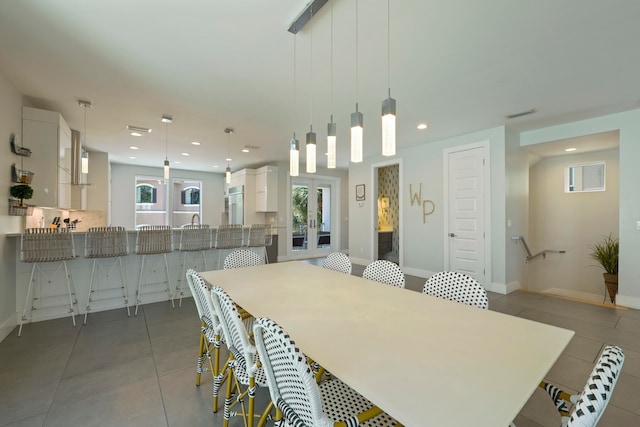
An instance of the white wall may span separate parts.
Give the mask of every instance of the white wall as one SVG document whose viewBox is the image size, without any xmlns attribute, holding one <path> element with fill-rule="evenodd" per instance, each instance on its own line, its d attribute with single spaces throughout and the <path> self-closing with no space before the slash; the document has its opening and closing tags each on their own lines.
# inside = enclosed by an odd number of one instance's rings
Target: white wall
<svg viewBox="0 0 640 427">
<path fill-rule="evenodd" d="M 506 218 L 506 241 L 507 249 L 505 253 L 505 283 L 512 289 L 526 286 L 528 275 L 524 252 L 521 247 L 516 247 L 516 242 L 511 239 L 512 236 L 524 236 L 528 238 L 529 214 L 529 172 L 528 153 L 520 145 L 520 138 L 519 133 L 511 129 L 507 129 L 505 166 Z"/>
<path fill-rule="evenodd" d="M 403 261 L 403 269 L 406 273 L 425 277 L 444 268 L 443 250 L 444 246 L 443 187 L 443 149 L 485 141 L 490 141 L 490 150 L 491 232 L 490 236 L 493 253 L 491 257 L 491 276 L 488 281 L 504 286 L 505 282 L 505 186 L 504 182 L 505 170 L 505 127 L 499 127 L 399 150 L 397 156 L 403 160 L 400 171 L 402 186 L 401 190 L 403 200 L 401 208 L 402 234 L 400 241 L 404 248 Z M 373 188 L 372 164 L 388 159 L 377 156 L 365 159 L 362 164 L 351 164 L 349 170 L 349 215 L 350 231 L 349 238 L 350 256 L 362 263 L 372 259 L 372 231 L 375 227 L 372 223 L 372 209 L 377 209 L 377 200 L 369 194 L 360 207 L 355 200 L 355 185 L 365 183 L 368 188 Z M 423 222 L 422 206 L 412 205 L 409 190 L 410 184 L 414 193 L 422 183 L 422 198 L 434 201 L 435 211 Z"/>
<path fill-rule="evenodd" d="M 135 179 L 137 175 L 162 177 L 163 171 L 161 167 L 154 168 L 111 163 L 111 225 L 124 227 L 128 229 L 135 229 Z M 202 180 L 202 212 L 201 223 L 216 227 L 220 224 L 220 215 L 224 210 L 224 174 L 218 174 L 180 170 L 171 168 L 171 178 Z M 173 203 L 169 199 L 169 207 Z"/>
<path fill-rule="evenodd" d="M 0 168 L 3 172 L 0 179 L 0 186 L 3 190 L 4 198 L 0 210 L 0 263 L 1 267 L 0 282 L 0 341 L 4 339 L 13 329 L 17 323 L 16 308 L 16 298 L 15 243 L 18 239 L 5 237 L 7 233 L 20 233 L 24 226 L 24 217 L 8 216 L 8 204 L 7 200 L 10 196 L 9 189 L 12 184 L 10 170 L 12 163 L 20 164 L 20 157 L 11 152 L 9 143 L 11 134 L 21 135 L 22 95 L 17 91 L 0 71 L 0 138 L 2 142 L 2 154 L 0 158 Z"/>
<path fill-rule="evenodd" d="M 535 291 L 547 291 L 554 288 L 566 291 L 578 292 L 564 294 L 581 297 L 580 293 L 590 293 L 596 296 L 595 300 L 601 300 L 604 290 L 602 275 L 603 270 L 589 257 L 590 245 L 611 233 L 617 237 L 619 226 L 618 216 L 619 198 L 619 149 L 587 153 L 570 155 L 540 159 L 530 170 L 530 225 L 527 239 L 533 253 L 546 249 L 566 249 L 566 254 L 550 254 L 544 259 L 540 257 L 530 262 L 528 288 Z M 564 175 L 566 165 L 605 160 L 606 184 L 606 191 L 574 193 L 564 193 Z"/>
<path fill-rule="evenodd" d="M 640 264 L 637 257 L 640 252 L 640 231 L 636 227 L 636 222 L 640 220 L 640 198 L 637 185 L 640 181 L 640 169 L 637 164 L 640 157 L 640 108 L 616 114 L 521 133 L 521 144 L 526 145 L 539 143 L 614 130 L 620 130 L 619 178 L 620 182 L 619 203 L 619 227 L 618 234 L 620 238 L 619 285 L 618 304 L 640 309 Z"/>
</svg>

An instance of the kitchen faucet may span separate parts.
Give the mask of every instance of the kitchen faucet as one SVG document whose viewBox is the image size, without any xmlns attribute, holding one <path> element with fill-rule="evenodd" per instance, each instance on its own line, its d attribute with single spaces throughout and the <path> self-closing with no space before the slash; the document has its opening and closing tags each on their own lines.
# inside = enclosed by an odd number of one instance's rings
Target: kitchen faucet
<svg viewBox="0 0 640 427">
<path fill-rule="evenodd" d="M 195 213 L 192 217 L 191 221 L 191 225 L 194 225 L 195 221 L 196 216 L 198 220 L 198 225 L 201 225 L 200 217 L 198 213 Z"/>
</svg>

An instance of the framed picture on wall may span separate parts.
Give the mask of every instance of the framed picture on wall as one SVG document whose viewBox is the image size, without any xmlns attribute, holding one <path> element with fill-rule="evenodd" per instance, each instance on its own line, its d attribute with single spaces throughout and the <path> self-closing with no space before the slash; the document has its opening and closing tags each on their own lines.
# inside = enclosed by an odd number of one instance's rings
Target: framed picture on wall
<svg viewBox="0 0 640 427">
<path fill-rule="evenodd" d="M 359 184 L 355 186 L 356 192 L 356 201 L 364 201 L 365 199 L 365 184 Z"/>
</svg>

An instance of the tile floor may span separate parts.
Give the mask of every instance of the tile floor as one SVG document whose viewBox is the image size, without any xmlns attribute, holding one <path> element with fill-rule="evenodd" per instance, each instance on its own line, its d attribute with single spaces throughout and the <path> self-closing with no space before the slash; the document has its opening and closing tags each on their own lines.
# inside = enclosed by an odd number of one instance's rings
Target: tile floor
<svg viewBox="0 0 640 427">
<path fill-rule="evenodd" d="M 199 324 L 193 301 L 189 298 L 184 300 L 181 308 L 172 309 L 168 302 L 145 305 L 137 317 L 127 317 L 124 309 L 91 314 L 87 326 L 72 327 L 68 318 L 26 325 L 20 339 L 15 331 L 0 344 L 0 426 L 179 426 L 222 426 L 222 410 L 213 415 L 210 408 L 211 376 L 205 372 L 200 388 L 195 386 L 195 355 L 199 332 Z M 548 375 L 548 379 L 571 391 L 581 390 L 603 344 L 617 344 L 625 350 L 626 360 L 612 400 L 598 426 L 640 426 L 640 311 L 605 308 L 526 292 L 516 292 L 509 295 L 490 294 L 490 309 L 575 330 L 577 334 Z M 558 415 L 544 392 L 536 391 L 515 420 L 517 427 L 546 426 L 560 426 Z M 424 279 L 407 276 L 407 288 L 417 291 L 421 290 Z M 353 274 L 361 275 L 363 266 L 354 266 Z M 269 398 L 265 390 L 258 397 L 263 402 Z M 242 426 L 241 420 L 234 419 L 230 427 Z"/>
</svg>

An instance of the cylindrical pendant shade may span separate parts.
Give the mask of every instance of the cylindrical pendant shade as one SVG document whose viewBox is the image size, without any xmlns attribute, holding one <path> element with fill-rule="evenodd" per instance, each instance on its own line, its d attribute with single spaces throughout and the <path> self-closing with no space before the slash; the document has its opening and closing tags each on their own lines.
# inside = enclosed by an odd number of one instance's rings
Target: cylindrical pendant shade
<svg viewBox="0 0 640 427">
<path fill-rule="evenodd" d="M 316 156 L 317 148 L 316 139 L 316 134 L 312 130 L 306 134 L 306 173 L 316 173 Z"/>
<path fill-rule="evenodd" d="M 169 179 L 170 175 L 170 167 L 169 162 L 170 161 L 166 160 L 164 162 L 164 179 Z"/>
<path fill-rule="evenodd" d="M 382 156 L 394 156 L 396 153 L 396 100 L 390 97 L 382 101 Z"/>
<path fill-rule="evenodd" d="M 328 125 L 327 148 L 327 168 L 331 169 L 336 168 L 336 144 L 337 140 L 336 135 L 336 124 L 332 121 Z"/>
<path fill-rule="evenodd" d="M 356 112 L 351 114 L 351 162 L 358 163 L 363 161 L 363 115 L 357 109 L 357 104 L 356 107 Z"/>
<path fill-rule="evenodd" d="M 290 144 L 290 176 L 299 176 L 299 141 L 295 137 L 295 133 L 293 138 L 291 139 Z"/>
</svg>

